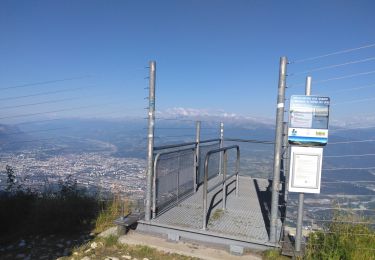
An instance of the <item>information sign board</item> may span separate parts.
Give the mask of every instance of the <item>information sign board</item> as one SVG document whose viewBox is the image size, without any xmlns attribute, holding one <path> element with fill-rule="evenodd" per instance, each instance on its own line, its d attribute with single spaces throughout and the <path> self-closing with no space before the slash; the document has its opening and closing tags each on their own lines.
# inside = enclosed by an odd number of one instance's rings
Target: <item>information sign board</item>
<svg viewBox="0 0 375 260">
<path fill-rule="evenodd" d="M 313 146 L 323 146 L 327 144 L 328 138 L 328 130 L 329 112 L 330 98 L 328 97 L 297 95 L 291 96 L 289 114 L 289 122 L 288 139 L 290 144 Z"/>
<path fill-rule="evenodd" d="M 321 171 L 322 166 L 323 148 L 319 147 L 304 147 L 292 146 L 291 149 L 290 177 L 289 180 L 289 192 L 315 193 L 320 193 Z"/>
</svg>

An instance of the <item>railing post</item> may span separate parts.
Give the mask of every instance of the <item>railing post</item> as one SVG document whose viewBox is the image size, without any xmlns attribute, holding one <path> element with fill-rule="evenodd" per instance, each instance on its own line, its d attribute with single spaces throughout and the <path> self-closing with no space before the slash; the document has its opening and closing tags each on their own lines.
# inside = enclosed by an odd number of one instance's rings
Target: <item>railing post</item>
<svg viewBox="0 0 375 260">
<path fill-rule="evenodd" d="M 238 146 L 236 148 L 237 152 L 236 165 L 236 197 L 240 196 L 239 195 L 239 179 L 240 163 L 240 150 Z"/>
<path fill-rule="evenodd" d="M 208 166 L 209 154 L 207 154 L 205 160 L 204 171 L 204 175 L 203 192 L 203 230 L 206 230 L 207 222 L 207 216 L 206 218 L 207 212 L 207 196 L 208 180 L 208 176 L 207 178 L 208 172 Z"/>
<path fill-rule="evenodd" d="M 226 188 L 226 183 L 227 167 L 227 150 L 224 150 L 223 159 L 223 189 L 223 198 L 222 196 L 223 204 L 223 210 L 227 209 L 226 208 L 226 197 L 227 193 Z"/>
<path fill-rule="evenodd" d="M 146 192 L 145 215 L 145 220 L 150 222 L 151 218 L 151 203 L 152 189 L 153 167 L 153 156 L 154 136 L 154 132 L 155 110 L 155 90 L 156 68 L 156 61 L 150 61 L 149 66 L 149 71 L 150 75 L 149 80 L 149 101 L 148 124 L 148 144 L 147 149 L 148 147 L 147 160 L 147 175 Z"/>
<path fill-rule="evenodd" d="M 156 203 L 157 197 L 156 199 L 157 194 L 157 190 L 156 192 L 157 186 L 157 167 L 158 161 L 160 154 L 159 152 L 155 157 L 154 162 L 154 169 L 153 180 L 153 184 L 152 191 L 153 189 L 152 204 L 152 218 L 155 219 L 156 217 Z"/>
<path fill-rule="evenodd" d="M 220 136 L 219 140 L 220 138 L 219 148 L 223 148 L 224 142 L 224 124 L 222 121 L 220 124 Z M 223 164 L 222 166 L 223 162 L 223 152 L 220 152 L 219 157 L 219 173 L 217 174 L 221 175 L 223 172 L 222 173 Z"/>
<path fill-rule="evenodd" d="M 286 81 L 287 57 L 281 57 L 280 60 L 279 76 L 278 91 L 277 106 L 276 121 L 275 137 L 274 158 L 272 189 L 271 211 L 270 224 L 270 242 L 276 244 L 277 242 L 278 209 L 279 195 L 280 166 L 281 157 L 282 139 L 283 126 L 282 126 L 284 115 L 285 89 Z"/>
<path fill-rule="evenodd" d="M 199 171 L 200 152 L 200 135 L 201 125 L 201 121 L 197 121 L 196 124 L 196 137 L 195 154 L 195 158 L 194 165 L 195 163 L 194 172 L 194 177 L 193 175 L 194 181 L 194 192 L 198 191 L 197 190 L 198 181 Z"/>
<path fill-rule="evenodd" d="M 176 196 L 177 194 L 177 203 L 179 200 L 179 186 L 180 172 L 180 168 L 181 158 L 179 153 L 178 160 L 178 164 L 177 162 L 178 167 L 177 174 L 177 189 L 176 194 L 177 192 Z"/>
</svg>

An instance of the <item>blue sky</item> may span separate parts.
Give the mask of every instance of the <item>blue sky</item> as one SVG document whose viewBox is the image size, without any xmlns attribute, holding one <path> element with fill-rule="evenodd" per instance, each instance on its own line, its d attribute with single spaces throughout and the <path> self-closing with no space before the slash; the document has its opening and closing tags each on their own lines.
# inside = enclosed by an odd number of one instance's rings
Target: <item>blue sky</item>
<svg viewBox="0 0 375 260">
<path fill-rule="evenodd" d="M 375 1 L 108 1 L 15 1 L 1 0 L 0 5 L 0 86 L 2 90 L 0 110 L 0 119 L 25 114 L 58 111 L 45 116 L 87 116 L 100 115 L 144 117 L 148 82 L 145 78 L 148 73 L 146 67 L 149 60 L 157 60 L 157 108 L 160 112 L 176 108 L 192 108 L 207 111 L 223 111 L 240 115 L 271 118 L 275 116 L 279 57 L 285 55 L 291 61 L 375 43 Z M 375 95 L 375 73 L 324 82 L 324 80 L 358 73 L 375 71 L 375 47 L 315 60 L 288 65 L 289 78 L 287 95 L 304 93 L 305 74 L 296 74 L 303 71 L 326 66 L 367 59 L 368 61 L 310 73 L 313 78 L 313 93 L 330 96 L 333 104 L 332 113 L 335 121 L 362 116 L 366 121 L 374 119 Z M 10 89 L 5 88 L 26 84 L 77 77 L 77 79 Z M 5 99 L 25 95 L 35 95 L 27 98 Z M 20 121 L 31 120 L 32 116 L 20 117 Z M 39 105 L 21 106 L 36 103 L 44 103 Z M 62 111 L 70 108 L 78 108 L 71 111 Z M 54 94 L 42 93 L 58 91 Z M 346 89 L 363 87 L 355 90 Z"/>
</svg>

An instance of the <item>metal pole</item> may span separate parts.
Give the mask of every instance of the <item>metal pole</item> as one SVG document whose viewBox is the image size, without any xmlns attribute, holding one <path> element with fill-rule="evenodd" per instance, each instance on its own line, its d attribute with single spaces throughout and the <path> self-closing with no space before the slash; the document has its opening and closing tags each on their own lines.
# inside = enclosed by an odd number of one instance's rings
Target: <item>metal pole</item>
<svg viewBox="0 0 375 260">
<path fill-rule="evenodd" d="M 147 169 L 147 181 L 146 192 L 145 215 L 145 220 L 150 222 L 151 216 L 151 201 L 152 189 L 153 167 L 153 156 L 154 136 L 154 132 L 155 110 L 155 90 L 156 68 L 156 61 L 150 61 L 149 64 L 149 101 L 148 124 L 148 138 Z"/>
<path fill-rule="evenodd" d="M 223 148 L 224 142 L 224 124 L 222 121 L 220 124 L 220 141 L 219 148 Z M 219 174 L 220 176 L 223 172 L 223 152 L 220 152 L 219 157 Z"/>
<path fill-rule="evenodd" d="M 236 164 L 236 197 L 240 196 L 239 195 L 239 179 L 240 163 L 240 151 L 239 146 L 237 146 L 236 151 L 237 151 Z"/>
<path fill-rule="evenodd" d="M 157 175 L 156 177 L 157 170 L 158 160 L 160 156 L 160 153 L 159 153 L 155 156 L 154 161 L 154 169 L 153 182 L 152 205 L 152 218 L 155 219 L 156 217 L 156 209 L 157 191 Z"/>
<path fill-rule="evenodd" d="M 203 192 L 202 190 L 203 196 L 203 230 L 206 230 L 207 222 L 206 216 L 207 214 L 207 199 L 208 177 L 207 178 L 208 172 L 208 166 L 209 154 L 207 154 L 206 157 L 204 165 L 204 173 L 203 188 Z"/>
<path fill-rule="evenodd" d="M 223 202 L 222 206 L 223 205 L 222 209 L 225 210 L 226 208 L 226 197 L 227 193 L 226 188 L 226 183 L 227 167 L 227 150 L 224 151 L 223 160 L 223 186 L 222 188 L 223 196 L 222 198 Z"/>
<path fill-rule="evenodd" d="M 299 196 L 298 208 L 297 223 L 296 233 L 295 246 L 295 250 L 296 252 L 300 252 L 301 251 L 301 247 L 302 233 L 303 224 L 304 198 L 304 193 L 300 193 Z M 309 77 L 306 77 L 306 81 L 305 94 L 306 96 L 310 96 L 311 94 L 311 84 L 312 80 L 311 76 L 307 76 Z"/>
<path fill-rule="evenodd" d="M 283 129 L 284 134 L 284 138 L 283 143 L 284 143 L 283 160 L 283 166 L 284 184 L 284 201 L 288 200 L 287 199 L 288 193 L 287 188 L 288 182 L 289 164 L 289 153 L 288 134 L 288 123 L 286 122 L 284 122 Z"/>
<path fill-rule="evenodd" d="M 279 74 L 278 91 L 276 118 L 276 124 L 274 154 L 273 178 L 272 185 L 271 215 L 270 224 L 270 243 L 277 243 L 278 206 L 279 196 L 280 165 L 281 155 L 283 126 L 284 112 L 285 91 L 286 81 L 287 57 L 281 57 L 280 60 Z"/>
<path fill-rule="evenodd" d="M 197 190 L 198 180 L 199 171 L 200 151 L 200 137 L 201 121 L 197 121 L 196 124 L 196 141 L 195 157 L 194 178 L 194 192 L 198 191 Z"/>
<path fill-rule="evenodd" d="M 179 155 L 178 159 L 178 163 L 177 178 L 177 192 L 176 190 L 177 196 L 177 203 L 179 200 L 179 189 L 180 173 L 180 168 L 181 158 Z"/>
</svg>

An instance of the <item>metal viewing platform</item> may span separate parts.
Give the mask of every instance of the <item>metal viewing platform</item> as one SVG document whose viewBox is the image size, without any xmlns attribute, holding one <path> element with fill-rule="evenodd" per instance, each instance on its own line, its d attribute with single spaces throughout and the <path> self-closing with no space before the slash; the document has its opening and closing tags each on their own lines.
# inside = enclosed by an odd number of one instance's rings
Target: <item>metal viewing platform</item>
<svg viewBox="0 0 375 260">
<path fill-rule="evenodd" d="M 266 223 L 269 223 L 266 205 L 261 203 L 266 203 L 261 197 L 270 197 L 270 193 L 267 189 L 269 185 L 268 180 L 262 179 L 255 179 L 245 176 L 239 176 L 239 193 L 237 198 L 234 189 L 235 187 L 233 181 L 228 187 L 227 205 L 226 210 L 222 210 L 222 190 L 220 186 L 208 193 L 208 200 L 209 204 L 206 231 L 202 227 L 202 222 L 203 202 L 202 204 L 203 191 L 202 187 L 198 191 L 175 206 L 149 222 L 143 220 L 139 221 L 138 230 L 146 232 L 158 233 L 171 238 L 170 236 L 181 239 L 194 240 L 209 243 L 209 244 L 234 245 L 240 246 L 245 248 L 262 249 L 275 246 L 275 244 L 269 242 L 269 237 Z M 218 176 L 210 180 L 209 188 L 222 183 L 222 176 Z"/>
<path fill-rule="evenodd" d="M 271 182 L 266 179 L 255 179 L 248 176 L 240 176 L 240 153 L 239 146 L 235 145 L 223 147 L 219 140 L 209 140 L 198 143 L 190 143 L 173 146 L 166 146 L 155 149 L 158 153 L 154 157 L 151 218 L 138 221 L 137 231 L 158 234 L 172 240 L 184 240 L 200 242 L 233 248 L 242 251 L 246 248 L 263 250 L 270 247 L 276 247 L 275 243 L 271 243 L 269 238 L 270 214 Z M 280 236 L 281 222 L 277 231 Z"/>
</svg>

